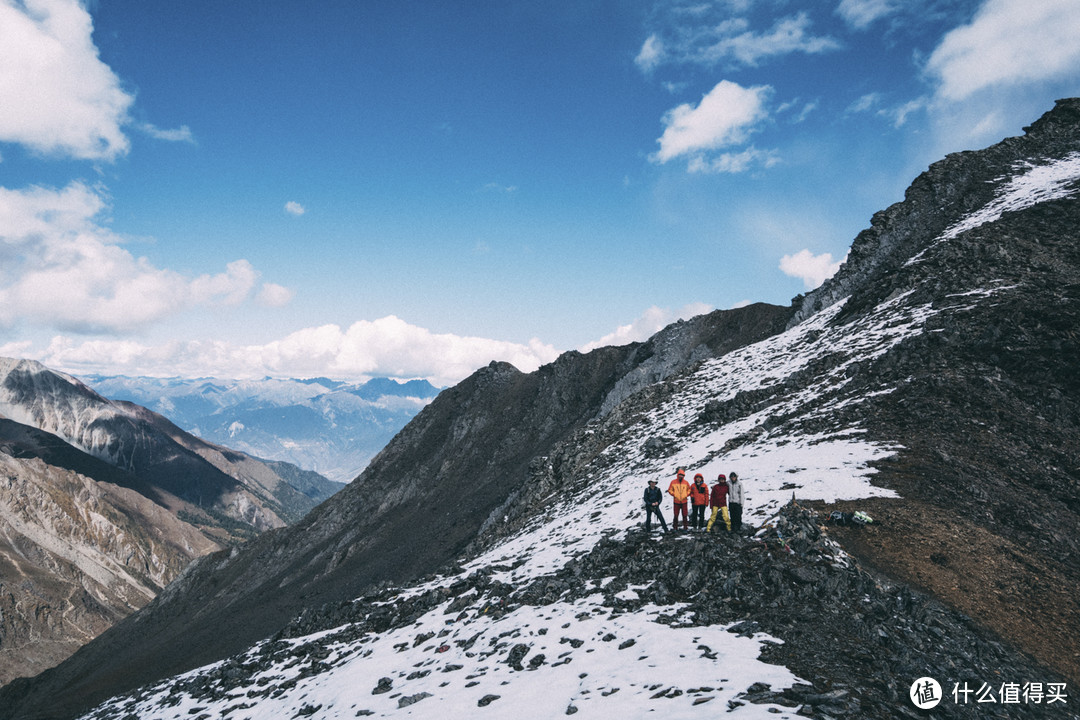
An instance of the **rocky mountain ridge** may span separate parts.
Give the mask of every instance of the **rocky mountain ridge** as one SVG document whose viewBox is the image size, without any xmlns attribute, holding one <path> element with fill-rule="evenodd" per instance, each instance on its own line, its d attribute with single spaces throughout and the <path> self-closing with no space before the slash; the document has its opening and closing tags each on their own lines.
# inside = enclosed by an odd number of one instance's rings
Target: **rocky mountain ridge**
<svg viewBox="0 0 1080 720">
<path fill-rule="evenodd" d="M 1080 578 L 1080 388 L 1075 370 L 1080 312 L 1080 200 L 1080 100 L 1063 100 L 1023 136 L 979 152 L 950 156 L 916 180 L 906 200 L 877 215 L 834 280 L 785 309 L 761 306 L 694 319 L 642 345 L 568 354 L 531 375 L 494 363 L 438 397 L 403 430 L 352 485 L 291 528 L 264 534 L 238 551 L 201 560 L 150 604 L 49 673 L 0 689 L 1 717 L 346 717 L 430 713 L 453 718 L 505 712 L 606 717 L 651 709 L 673 717 L 711 717 L 719 711 L 785 717 L 920 717 L 907 692 L 924 673 L 942 682 L 940 717 L 1072 717 L 1080 654 L 1073 628 L 1080 623 L 1074 592 Z M 736 469 L 746 482 L 746 519 L 753 535 L 642 535 L 641 491 L 648 479 L 667 479 L 678 465 L 710 477 Z M 831 510 L 867 509 L 878 522 L 858 528 L 824 526 Z M 978 691 L 993 693 L 993 703 L 969 701 Z M 123 689 L 129 694 L 89 708 Z"/>
</svg>

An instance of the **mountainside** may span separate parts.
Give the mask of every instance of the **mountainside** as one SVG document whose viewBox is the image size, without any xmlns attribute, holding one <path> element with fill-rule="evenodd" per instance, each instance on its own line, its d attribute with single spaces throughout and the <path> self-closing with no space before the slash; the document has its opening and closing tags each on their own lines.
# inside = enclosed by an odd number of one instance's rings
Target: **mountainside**
<svg viewBox="0 0 1080 720">
<path fill-rule="evenodd" d="M 77 450 L 51 435 L 8 420 L 0 420 L 0 677 L 5 682 L 15 677 L 33 675 L 55 664 L 126 615 L 145 605 L 195 557 L 220 549 L 220 545 L 142 494 L 148 489 L 134 477 Z"/>
<path fill-rule="evenodd" d="M 118 620 L 146 604 L 195 558 L 299 518 L 324 496 L 307 484 L 300 469 L 272 466 L 188 435 L 160 416 L 133 404 L 108 401 L 74 379 L 30 361 L 0 358 L 0 681 L 33 674 L 53 665 Z"/>
<path fill-rule="evenodd" d="M 133 401 L 160 414 L 196 436 L 263 458 L 285 461 L 341 483 L 352 481 L 369 461 L 412 417 L 438 393 L 438 389 L 421 379 L 403 382 L 378 377 L 365 383 L 347 383 L 324 378 L 243 380 L 89 376 L 83 379 L 103 395 Z"/>
<path fill-rule="evenodd" d="M 1080 613 L 1074 589 L 1080 585 L 1080 337 L 1080 100 L 1066 100 L 1017 137 L 979 152 L 950 155 L 915 180 L 903 201 L 874 216 L 836 277 L 787 308 L 757 306 L 712 314 L 672 326 L 644 344 L 567 355 L 529 375 L 495 363 L 441 394 L 404 429 L 351 485 L 292 527 L 266 533 L 239 549 L 199 560 L 143 610 L 115 626 L 58 668 L 0 689 L 0 718 L 72 717 L 114 694 L 156 682 L 93 709 L 92 718 L 439 716 L 639 716 L 652 710 L 674 718 L 716 716 L 919 717 L 907 693 L 916 679 L 929 676 L 942 683 L 939 717 L 1076 717 L 1074 689 L 1080 678 Z M 736 470 L 745 482 L 747 533 L 647 535 L 641 530 L 643 489 L 650 478 L 666 482 L 680 465 L 709 478 Z M 858 510 L 878 521 L 860 528 L 825 525 L 828 512 Z"/>
</svg>

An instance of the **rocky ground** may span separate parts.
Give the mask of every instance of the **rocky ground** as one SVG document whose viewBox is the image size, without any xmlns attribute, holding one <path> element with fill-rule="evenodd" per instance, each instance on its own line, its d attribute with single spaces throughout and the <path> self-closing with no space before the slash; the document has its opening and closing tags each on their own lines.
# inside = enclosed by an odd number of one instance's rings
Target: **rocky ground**
<svg viewBox="0 0 1080 720">
<path fill-rule="evenodd" d="M 401 596 L 391 587 L 355 602 L 330 605 L 307 613 L 256 651 L 223 663 L 211 671 L 172 684 L 177 703 L 184 693 L 206 702 L 218 701 L 247 686 L 246 698 L 269 697 L 288 689 L 279 682 L 252 682 L 271 667 L 293 667 L 287 686 L 328 669 L 329 646 L 412 624 L 419 617 L 452 598 L 448 618 L 463 608 L 485 607 L 485 612 L 508 613 L 518 607 L 568 603 L 596 591 L 596 580 L 605 579 L 602 605 L 614 617 L 649 605 L 689 604 L 677 618 L 660 615 L 659 623 L 728 626 L 733 635 L 769 634 L 783 643 L 767 643 L 763 659 L 789 667 L 803 681 L 781 691 L 759 683 L 739 694 L 728 709 L 750 702 L 786 706 L 804 716 L 818 718 L 923 718 L 907 698 L 913 680 L 926 676 L 940 680 L 946 697 L 933 716 L 945 718 L 1075 718 L 1072 702 L 1008 704 L 956 703 L 952 697 L 954 682 L 976 691 L 988 684 L 996 696 L 1002 683 L 1067 683 L 1065 679 L 1003 643 L 990 639 L 965 616 L 920 592 L 891 582 L 841 551 L 832 536 L 878 538 L 885 527 L 837 528 L 823 524 L 827 516 L 793 502 L 757 534 L 647 533 L 637 526 L 623 538 L 603 540 L 592 552 L 521 588 L 492 580 L 493 567 L 450 576 L 442 585 L 418 595 Z M 499 660 L 520 672 L 552 658 L 529 657 L 529 645 L 506 643 Z M 664 697 L 696 694 L 702 703 L 711 699 L 709 684 L 663 688 Z M 94 718 L 118 720 L 141 697 L 137 694 Z M 380 694 L 397 690 L 389 676 L 370 692 Z M 708 655 L 716 649 L 700 646 L 687 650 Z M 403 693 L 398 704 L 417 701 Z M 415 643 L 438 642 L 425 635 Z M 307 642 L 298 640 L 330 629 Z"/>
<path fill-rule="evenodd" d="M 1067 677 L 1074 688 L 1080 683 L 1080 641 L 1074 629 L 1080 626 L 1080 602 L 1077 598 L 1075 574 L 1058 562 L 1029 554 L 1017 542 L 990 532 L 943 508 L 913 501 L 876 499 L 820 507 L 826 510 L 864 510 L 882 524 L 870 527 L 832 528 L 829 533 L 866 566 L 927 592 L 972 618 L 974 622 Z"/>
</svg>

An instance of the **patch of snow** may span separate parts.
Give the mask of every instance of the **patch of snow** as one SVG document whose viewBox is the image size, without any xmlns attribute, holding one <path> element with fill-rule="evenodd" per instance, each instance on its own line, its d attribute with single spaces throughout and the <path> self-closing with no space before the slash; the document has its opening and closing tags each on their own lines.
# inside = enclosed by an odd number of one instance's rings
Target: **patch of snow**
<svg viewBox="0 0 1080 720">
<path fill-rule="evenodd" d="M 303 708 L 319 706 L 317 717 L 329 720 L 357 717 L 361 713 L 379 717 L 476 718 L 486 712 L 493 717 L 549 718 L 563 716 L 572 707 L 580 718 L 641 717 L 650 712 L 674 720 L 728 715 L 729 704 L 756 682 L 764 682 L 777 691 L 799 681 L 788 669 L 756 660 L 768 636 L 732 634 L 723 626 L 686 626 L 681 606 L 646 606 L 636 613 L 616 614 L 588 596 L 573 603 L 519 608 L 494 619 L 477 606 L 470 609 L 469 618 L 455 622 L 446 618 L 446 605 L 439 606 L 408 627 L 346 643 L 325 645 L 331 653 L 319 662 L 332 666 L 332 671 L 304 677 L 302 662 L 261 672 L 253 688 L 265 689 L 257 704 L 230 716 L 252 720 L 273 720 L 298 716 Z M 98 711 L 129 713 L 144 720 L 177 720 L 201 714 L 222 718 L 229 708 L 250 700 L 247 686 L 211 703 L 173 690 L 187 679 L 214 670 L 213 665 L 160 685 L 137 704 L 117 700 Z M 796 718 L 796 708 L 745 703 L 730 711 L 732 718 Z M 516 668 L 508 664 L 508 654 L 517 645 L 525 650 Z M 386 677 L 393 685 L 386 693 L 372 693 Z M 293 641 L 332 640 L 332 634 Z M 656 622 L 664 614 L 671 624 Z M 434 632 L 430 640 L 416 640 Z"/>
<path fill-rule="evenodd" d="M 1080 153 L 1074 152 L 1065 157 L 1040 164 L 1025 162 L 1016 167 L 1017 175 L 997 179 L 1001 184 L 994 199 L 981 208 L 969 214 L 947 229 L 924 250 L 907 261 L 904 265 L 910 265 L 920 261 L 928 250 L 941 243 L 957 237 L 962 233 L 1000 219 L 1004 213 L 1021 211 L 1040 203 L 1071 196 L 1077 192 L 1076 181 L 1080 179 Z"/>
</svg>

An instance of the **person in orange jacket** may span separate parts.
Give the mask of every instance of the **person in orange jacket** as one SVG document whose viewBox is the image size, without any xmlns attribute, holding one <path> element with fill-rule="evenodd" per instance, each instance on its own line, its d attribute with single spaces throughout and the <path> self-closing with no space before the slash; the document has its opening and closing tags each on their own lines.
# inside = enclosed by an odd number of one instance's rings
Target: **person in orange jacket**
<svg viewBox="0 0 1080 720">
<path fill-rule="evenodd" d="M 683 520 L 683 529 L 688 530 L 687 500 L 690 494 L 690 484 L 685 479 L 685 472 L 681 467 L 677 471 L 676 477 L 669 485 L 667 492 L 674 498 L 674 509 L 672 525 L 672 531 L 678 530 L 678 519 L 681 512 Z"/>
<path fill-rule="evenodd" d="M 709 502 L 709 486 L 705 484 L 703 475 L 700 473 L 696 473 L 690 491 L 690 499 L 692 508 L 691 521 L 691 526 L 694 531 L 700 532 L 705 530 L 705 512 Z"/>
<path fill-rule="evenodd" d="M 716 485 L 712 488 L 711 501 L 712 513 L 707 526 L 707 531 L 711 532 L 713 526 L 718 516 L 721 515 L 727 530 L 731 532 L 731 520 L 728 507 L 728 503 L 729 485 L 724 474 L 719 474 Z"/>
</svg>

